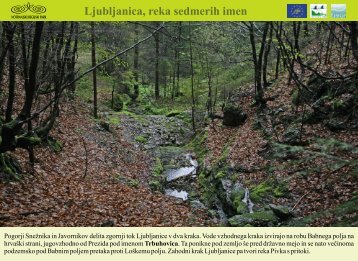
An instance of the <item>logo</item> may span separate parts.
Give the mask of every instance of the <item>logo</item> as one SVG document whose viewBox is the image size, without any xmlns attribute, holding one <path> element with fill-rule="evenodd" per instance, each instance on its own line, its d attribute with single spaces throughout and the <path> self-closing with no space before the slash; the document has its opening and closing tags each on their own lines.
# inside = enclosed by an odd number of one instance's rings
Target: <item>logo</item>
<svg viewBox="0 0 358 261">
<path fill-rule="evenodd" d="M 310 18 L 327 18 L 327 4 L 311 4 L 310 7 Z"/>
<path fill-rule="evenodd" d="M 331 6 L 331 10 L 332 18 L 346 18 L 346 4 L 332 4 Z"/>
<path fill-rule="evenodd" d="M 25 13 L 29 11 L 32 13 L 37 14 L 42 14 L 46 12 L 46 7 L 45 7 L 41 5 L 35 5 L 28 3 L 23 5 L 19 5 L 13 6 L 10 11 L 16 14 L 21 14 Z"/>
<path fill-rule="evenodd" d="M 287 4 L 287 18 L 307 18 L 307 4 Z"/>
</svg>

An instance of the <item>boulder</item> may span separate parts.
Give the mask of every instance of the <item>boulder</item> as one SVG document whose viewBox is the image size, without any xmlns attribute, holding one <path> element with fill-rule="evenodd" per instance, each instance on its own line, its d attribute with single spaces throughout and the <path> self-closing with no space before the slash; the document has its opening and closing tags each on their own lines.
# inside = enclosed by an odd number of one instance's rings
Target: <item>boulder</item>
<svg viewBox="0 0 358 261">
<path fill-rule="evenodd" d="M 236 127 L 241 125 L 245 122 L 247 118 L 247 114 L 244 112 L 239 108 L 233 105 L 229 105 L 224 108 L 223 120 L 223 124 L 226 126 Z"/>
<path fill-rule="evenodd" d="M 263 211 L 252 213 L 246 213 L 241 215 L 237 215 L 232 217 L 228 221 L 231 226 L 235 226 L 242 227 L 248 225 L 259 227 L 270 226 L 272 226 L 278 223 L 278 219 L 271 210 L 267 210 L 269 211 Z"/>
<path fill-rule="evenodd" d="M 300 144 L 301 138 L 301 127 L 297 125 L 293 125 L 295 126 L 291 126 L 284 132 L 283 137 L 283 142 L 286 144 L 292 145 L 296 145 Z"/>
<path fill-rule="evenodd" d="M 293 215 L 290 211 L 288 207 L 284 206 L 277 205 L 273 204 L 269 204 L 270 209 L 271 209 L 276 216 L 281 220 L 284 221 L 289 219 L 293 217 Z"/>
</svg>

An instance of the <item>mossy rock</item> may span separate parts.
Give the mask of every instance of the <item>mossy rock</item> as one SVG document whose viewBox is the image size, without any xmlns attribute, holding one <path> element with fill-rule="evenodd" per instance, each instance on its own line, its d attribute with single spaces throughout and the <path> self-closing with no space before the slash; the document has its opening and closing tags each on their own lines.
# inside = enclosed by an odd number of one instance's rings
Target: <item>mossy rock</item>
<svg viewBox="0 0 358 261">
<path fill-rule="evenodd" d="M 269 210 L 270 211 L 264 211 L 252 213 L 246 213 L 241 215 L 237 215 L 233 217 L 228 220 L 230 225 L 233 226 L 238 226 L 242 227 L 248 225 L 259 227 L 270 226 L 272 226 L 278 223 L 278 218 L 274 215 L 273 211 Z"/>
<path fill-rule="evenodd" d="M 274 204 L 270 204 L 269 206 L 270 208 L 273 212 L 279 219 L 284 221 L 289 219 L 293 217 L 293 215 L 289 208 L 285 206 L 276 205 Z"/>
<path fill-rule="evenodd" d="M 257 186 L 252 189 L 250 195 L 251 200 L 255 202 L 261 202 L 267 199 L 274 197 L 278 198 L 283 197 L 287 197 L 289 192 L 288 189 L 288 185 L 287 181 L 283 180 L 284 181 L 278 181 L 268 180 L 266 181 L 261 183 Z"/>
<path fill-rule="evenodd" d="M 290 220 L 286 225 L 290 227 L 298 227 L 311 226 L 314 221 L 318 219 L 323 219 L 327 217 L 331 217 L 334 216 L 335 220 L 329 225 L 331 226 L 354 227 L 358 226 L 358 217 L 357 213 L 358 197 L 355 197 L 350 200 L 339 205 L 334 208 L 317 212 L 307 216 Z"/>
<path fill-rule="evenodd" d="M 248 208 L 246 204 L 241 200 L 239 201 L 234 201 L 233 204 L 237 214 L 239 215 L 243 214 L 248 213 Z"/>
<path fill-rule="evenodd" d="M 259 184 L 259 185 L 253 188 L 250 194 L 250 198 L 255 202 L 257 202 L 261 201 L 265 198 L 270 198 L 268 197 L 272 196 L 272 187 L 270 183 L 266 181 Z"/>
<path fill-rule="evenodd" d="M 225 106 L 223 114 L 223 125 L 227 126 L 236 127 L 242 124 L 246 121 L 248 115 L 239 108 L 232 104 L 227 104 L 229 105 Z"/>
</svg>

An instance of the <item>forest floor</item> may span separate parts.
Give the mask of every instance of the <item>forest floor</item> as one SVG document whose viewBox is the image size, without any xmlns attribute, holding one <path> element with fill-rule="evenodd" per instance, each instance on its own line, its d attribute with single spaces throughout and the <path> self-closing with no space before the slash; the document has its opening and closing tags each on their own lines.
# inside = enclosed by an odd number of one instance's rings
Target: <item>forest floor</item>
<svg viewBox="0 0 358 261">
<path fill-rule="evenodd" d="M 0 226 L 217 226 L 215 215 L 206 208 L 196 207 L 185 201 L 153 191 L 149 185 L 153 172 L 155 160 L 149 150 L 158 146 L 183 146 L 189 141 L 180 139 L 179 132 L 186 133 L 190 132 L 173 118 L 162 116 L 147 115 L 144 119 L 135 114 L 108 114 L 104 117 L 109 125 L 91 118 L 91 105 L 78 100 L 63 103 L 61 113 L 50 136 L 62 144 L 53 146 L 44 145 L 36 148 L 36 161 L 34 167 L 29 166 L 26 151 L 18 150 L 14 155 L 24 168 L 20 181 L 0 182 L 1 207 L 0 212 Z M 302 223 L 292 223 L 287 225 L 317 226 L 340 225 L 357 226 L 357 210 L 356 206 L 358 186 L 356 171 L 351 163 L 357 160 L 358 135 L 355 128 L 332 132 L 323 122 L 300 125 L 300 119 L 305 116 L 303 106 L 292 106 L 292 94 L 296 86 L 287 84 L 287 78 L 283 75 L 279 81 L 265 91 L 265 96 L 268 100 L 266 108 L 261 110 L 251 104 L 254 94 L 251 86 L 241 89 L 233 100 L 248 114 L 246 122 L 240 127 L 228 127 L 223 125 L 221 120 L 213 120 L 204 128 L 205 138 L 199 148 L 205 152 L 200 169 L 215 169 L 214 179 L 230 169 L 234 170 L 236 181 L 250 189 L 256 212 L 272 203 L 289 207 L 297 218 L 310 217 Z M 289 147 L 281 155 L 275 146 L 284 143 L 292 127 L 294 137 L 298 130 L 302 135 L 300 144 Z M 206 188 L 200 184 L 196 197 L 202 199 Z M 198 179 L 197 186 L 203 176 L 198 173 Z M 224 163 L 219 169 L 214 167 Z"/>
<path fill-rule="evenodd" d="M 205 211 L 191 208 L 189 204 L 178 199 L 164 195 L 158 192 L 152 192 L 148 186 L 148 180 L 151 174 L 151 161 L 149 156 L 137 146 L 127 140 L 119 127 L 113 127 L 110 132 L 105 130 L 97 123 L 85 115 L 91 115 L 87 105 L 78 101 L 75 106 L 70 106 L 68 102 L 62 108 L 62 112 L 56 127 L 52 132 L 51 136 L 61 142 L 63 146 L 62 151 L 56 152 L 49 146 L 40 147 L 36 149 L 36 162 L 33 168 L 28 165 L 25 151 L 16 154 L 17 159 L 25 166 L 21 181 L 6 183 L 0 183 L 0 192 L 2 200 L 0 211 L 0 226 L 7 226 L 205 226 L 212 225 Z"/>
</svg>

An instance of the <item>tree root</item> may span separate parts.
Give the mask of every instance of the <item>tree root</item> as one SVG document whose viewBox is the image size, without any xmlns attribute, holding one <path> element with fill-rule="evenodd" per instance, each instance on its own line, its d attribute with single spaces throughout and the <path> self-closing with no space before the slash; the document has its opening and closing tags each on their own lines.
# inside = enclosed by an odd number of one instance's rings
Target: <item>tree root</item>
<svg viewBox="0 0 358 261">
<path fill-rule="evenodd" d="M 17 161 L 14 159 L 8 154 L 4 153 L 0 153 L 0 179 L 2 175 L 5 181 L 6 180 L 20 180 L 20 176 L 22 172 L 21 168 Z"/>
</svg>

